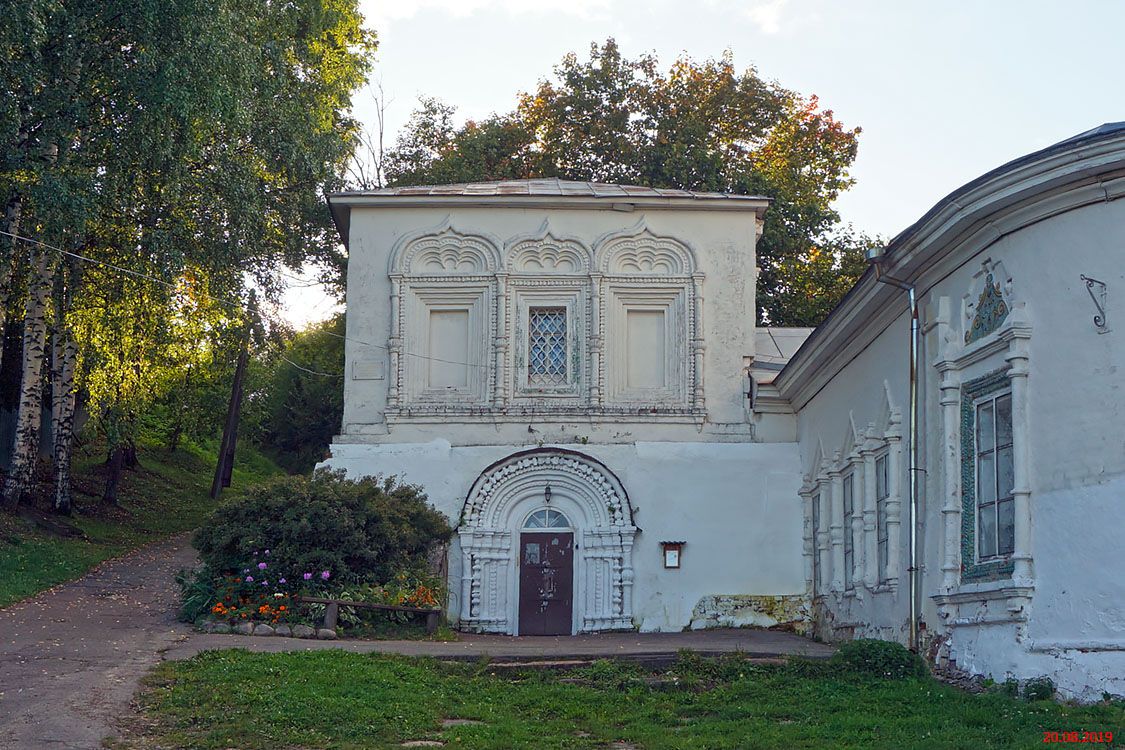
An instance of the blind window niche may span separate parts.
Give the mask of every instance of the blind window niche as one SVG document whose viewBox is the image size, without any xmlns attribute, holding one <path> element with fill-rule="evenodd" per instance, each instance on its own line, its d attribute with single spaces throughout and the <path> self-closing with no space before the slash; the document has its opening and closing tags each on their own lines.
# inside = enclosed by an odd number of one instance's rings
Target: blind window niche
<svg viewBox="0 0 1125 750">
<path fill-rule="evenodd" d="M 664 310 L 643 310 L 634 309 L 626 311 L 626 329 L 627 347 L 626 380 L 628 388 L 662 388 L 666 386 L 666 314 Z"/>
<path fill-rule="evenodd" d="M 468 363 L 469 353 L 469 311 L 465 309 L 451 309 L 449 310 L 430 310 L 428 323 L 427 384 L 429 388 L 466 388 L 469 383 Z"/>
</svg>

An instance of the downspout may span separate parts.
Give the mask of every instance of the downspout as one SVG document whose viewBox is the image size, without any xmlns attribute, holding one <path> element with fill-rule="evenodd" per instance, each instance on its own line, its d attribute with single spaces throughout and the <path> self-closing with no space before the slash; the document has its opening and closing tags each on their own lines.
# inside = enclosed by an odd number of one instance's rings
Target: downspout
<svg viewBox="0 0 1125 750">
<path fill-rule="evenodd" d="M 877 282 L 889 284 L 907 292 L 911 319 L 909 384 L 910 416 L 909 430 L 910 454 L 908 521 L 909 527 L 908 541 L 910 566 L 908 572 L 910 609 L 909 614 L 909 648 L 917 653 L 919 646 L 919 625 L 918 600 L 920 567 L 918 557 L 917 521 L 919 504 L 919 489 L 918 472 L 923 470 L 919 464 L 919 414 L 918 381 L 921 370 L 920 361 L 920 319 L 914 285 L 884 274 L 881 263 L 883 255 L 868 256 L 874 267 Z"/>
</svg>

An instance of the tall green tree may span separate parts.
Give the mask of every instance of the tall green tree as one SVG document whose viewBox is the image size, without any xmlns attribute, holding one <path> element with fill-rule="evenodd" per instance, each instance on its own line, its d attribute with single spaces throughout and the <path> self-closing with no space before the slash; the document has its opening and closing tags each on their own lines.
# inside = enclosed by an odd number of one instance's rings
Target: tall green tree
<svg viewBox="0 0 1125 750">
<path fill-rule="evenodd" d="M 325 457 L 329 444 L 339 428 L 343 411 L 344 340 L 345 328 L 344 314 L 340 314 L 296 334 L 286 345 L 276 363 L 272 379 L 263 384 L 265 388 L 257 394 L 250 394 L 250 400 L 258 399 L 262 402 L 263 417 L 257 439 L 261 445 L 281 466 L 294 473 L 311 471 L 314 465 Z"/>
<path fill-rule="evenodd" d="M 868 239 L 841 227 L 832 202 L 853 183 L 849 170 L 857 152 L 860 128 L 847 128 L 813 96 L 808 98 L 760 76 L 754 68 L 736 70 L 731 54 L 703 61 L 681 56 L 664 72 L 653 55 L 627 59 L 612 38 L 592 46 L 586 60 L 570 53 L 533 92 L 520 95 L 513 112 L 456 127 L 453 107 L 426 98 L 386 158 L 388 183 L 395 185 L 544 177 L 762 195 L 774 198 L 758 248 L 758 302 L 760 322 L 776 325 L 816 325 L 856 277 L 858 260 Z M 839 284 L 825 285 L 820 277 L 826 272 L 839 276 Z"/>
<path fill-rule="evenodd" d="M 19 290 L 26 301 L 7 305 L 24 315 L 23 379 L 12 465 L 1 490 L 8 506 L 18 503 L 32 476 L 42 399 L 40 375 L 51 350 L 72 361 L 51 364 L 51 373 L 76 372 L 73 388 L 86 387 L 114 452 L 129 441 L 138 406 L 131 393 L 144 393 L 150 373 L 181 366 L 175 339 L 184 337 L 181 291 L 186 282 L 201 295 L 239 299 L 248 283 L 270 293 L 279 290 L 278 269 L 336 253 L 321 195 L 335 186 L 352 149 L 357 125 L 348 116 L 351 95 L 364 82 L 375 40 L 363 27 L 356 0 L 249 0 L 29 0 L 0 25 L 0 79 L 9 95 L 0 106 L 0 199 L 5 207 L 2 228 L 103 263 L 94 274 L 87 267 L 80 284 L 55 283 L 63 267 L 54 249 L 4 238 L 2 268 L 26 268 L 27 281 L 15 284 L 0 272 L 0 291 Z M 64 337 L 73 331 L 77 346 L 48 346 L 48 330 Z M 126 275 L 123 267 L 156 281 Z M 91 308 L 102 317 L 92 324 Z"/>
</svg>

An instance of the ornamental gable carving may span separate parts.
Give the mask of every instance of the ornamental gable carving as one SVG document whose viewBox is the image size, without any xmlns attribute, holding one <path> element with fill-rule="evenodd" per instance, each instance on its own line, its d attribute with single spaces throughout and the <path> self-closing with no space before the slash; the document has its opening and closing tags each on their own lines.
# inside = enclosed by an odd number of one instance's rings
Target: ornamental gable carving
<svg viewBox="0 0 1125 750">
<path fill-rule="evenodd" d="M 609 235 L 601 240 L 596 251 L 598 267 L 601 272 L 608 275 L 643 276 L 682 276 L 692 274 L 695 266 L 692 252 L 686 245 L 675 239 L 654 235 L 642 222 L 628 232 Z"/>
<path fill-rule="evenodd" d="M 965 325 L 964 340 L 965 344 L 970 344 L 998 330 L 1007 318 L 1012 306 L 1011 299 L 1012 278 L 1006 273 L 1002 263 L 986 260 L 979 271 L 975 274 L 971 289 L 964 297 L 963 305 Z"/>
<path fill-rule="evenodd" d="M 537 235 L 515 238 L 509 242 L 506 254 L 506 267 L 510 272 L 532 274 L 589 274 L 592 265 L 589 249 L 577 239 L 554 236 L 546 220 Z"/>
<path fill-rule="evenodd" d="M 436 228 L 404 239 L 392 254 L 391 272 L 406 275 L 478 275 L 495 273 L 500 268 L 500 253 L 496 242 L 484 235 L 463 233 L 450 226 L 448 220 Z"/>
</svg>

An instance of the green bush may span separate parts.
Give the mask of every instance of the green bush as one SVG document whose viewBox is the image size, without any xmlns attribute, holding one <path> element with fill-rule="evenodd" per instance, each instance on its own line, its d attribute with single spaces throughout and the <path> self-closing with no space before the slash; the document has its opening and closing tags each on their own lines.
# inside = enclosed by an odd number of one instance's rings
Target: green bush
<svg viewBox="0 0 1125 750">
<path fill-rule="evenodd" d="M 394 479 L 367 478 L 356 481 L 345 478 L 342 472 L 321 471 L 312 476 L 279 477 L 251 488 L 245 496 L 220 507 L 196 533 L 193 542 L 205 564 L 219 575 L 249 575 L 264 585 L 275 585 L 283 579 L 295 584 L 310 575 L 342 584 L 389 581 L 400 571 L 422 567 L 433 544 L 447 540 L 452 532 L 444 516 L 431 507 L 420 487 L 395 483 Z"/>
<path fill-rule="evenodd" d="M 833 662 L 853 672 L 875 675 L 893 679 L 928 675 L 928 670 L 924 661 L 921 657 L 895 642 L 872 639 L 859 639 L 842 644 L 832 658 Z"/>
<path fill-rule="evenodd" d="M 1055 692 L 1055 686 L 1052 680 L 1047 677 L 1031 678 L 1025 683 L 1023 691 L 1024 698 L 1029 701 L 1053 699 Z"/>
</svg>

